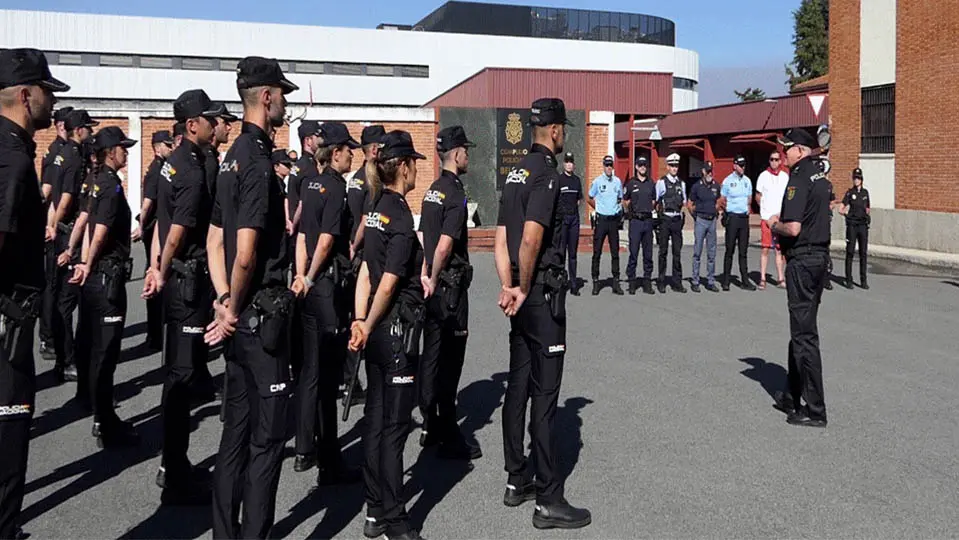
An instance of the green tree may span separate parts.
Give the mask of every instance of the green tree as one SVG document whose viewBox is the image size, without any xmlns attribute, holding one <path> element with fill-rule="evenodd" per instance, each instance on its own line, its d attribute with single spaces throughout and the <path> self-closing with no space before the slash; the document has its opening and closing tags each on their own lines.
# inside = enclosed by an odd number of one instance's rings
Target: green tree
<svg viewBox="0 0 959 540">
<path fill-rule="evenodd" d="M 802 82 L 827 74 L 828 68 L 829 42 L 828 29 L 828 0 L 802 0 L 798 9 L 793 12 L 794 20 L 794 36 L 792 42 L 794 46 L 794 57 L 792 62 L 785 67 L 788 83 L 791 87 Z"/>
<path fill-rule="evenodd" d="M 745 102 L 765 100 L 766 98 L 766 94 L 762 89 L 750 87 L 742 91 L 734 90 L 734 92 L 741 102 Z"/>
</svg>

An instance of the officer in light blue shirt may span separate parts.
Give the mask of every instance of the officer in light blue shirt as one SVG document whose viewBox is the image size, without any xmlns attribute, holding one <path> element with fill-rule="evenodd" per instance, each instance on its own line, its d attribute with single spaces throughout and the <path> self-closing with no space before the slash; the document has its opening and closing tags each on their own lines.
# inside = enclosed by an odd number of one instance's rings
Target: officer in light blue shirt
<svg viewBox="0 0 959 540">
<path fill-rule="evenodd" d="M 613 280 L 613 293 L 617 295 L 624 294 L 619 282 L 620 277 L 619 254 L 619 230 L 621 226 L 623 211 L 622 207 L 623 193 L 623 183 L 614 173 L 614 161 L 612 156 L 606 155 L 603 160 L 604 172 L 592 181 L 590 186 L 588 204 L 595 210 L 596 214 L 593 243 L 592 271 L 593 289 L 593 296 L 598 295 L 600 290 L 599 275 L 600 260 L 604 240 L 608 241 L 611 257 Z"/>
<path fill-rule="evenodd" d="M 731 274 L 733 253 L 738 247 L 739 253 L 739 263 L 741 278 L 740 287 L 745 290 L 757 290 L 749 279 L 748 270 L 747 253 L 749 238 L 749 206 L 753 196 L 753 184 L 750 178 L 743 173 L 747 162 L 743 156 L 737 155 L 733 162 L 734 172 L 724 179 L 721 189 L 721 194 L 726 213 L 724 217 L 725 239 L 724 271 L 722 285 L 723 291 L 728 291 Z"/>
</svg>

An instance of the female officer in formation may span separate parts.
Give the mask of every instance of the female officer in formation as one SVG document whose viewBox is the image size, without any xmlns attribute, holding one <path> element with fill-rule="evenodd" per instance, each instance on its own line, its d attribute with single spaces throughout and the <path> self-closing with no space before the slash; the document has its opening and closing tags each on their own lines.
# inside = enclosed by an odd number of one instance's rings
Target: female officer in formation
<svg viewBox="0 0 959 540">
<path fill-rule="evenodd" d="M 846 218 L 846 247 L 845 270 L 845 288 L 853 289 L 852 272 L 852 264 L 857 242 L 858 244 L 860 268 L 861 288 L 869 290 L 869 286 L 867 282 L 867 262 L 868 232 L 870 220 L 870 200 L 868 191 L 863 186 L 863 174 L 861 168 L 857 168 L 852 172 L 853 186 L 844 195 L 840 211 Z"/>
<path fill-rule="evenodd" d="M 125 283 L 129 277 L 131 213 L 117 172 L 127 165 L 128 149 L 137 143 L 116 127 L 105 127 L 95 135 L 94 148 L 100 169 L 93 187 L 89 208 L 90 238 L 70 281 L 82 286 L 83 302 L 89 309 L 90 343 L 89 389 L 94 415 L 93 433 L 100 448 L 132 445 L 139 439 L 132 424 L 120 420 L 113 409 L 113 377 L 119 357 L 127 304 Z"/>
<path fill-rule="evenodd" d="M 377 158 L 367 164 L 367 176 L 372 204 L 365 220 L 364 258 L 359 273 L 355 299 L 355 319 L 352 324 L 349 348 L 353 351 L 366 350 L 367 398 L 364 411 L 366 425 L 363 435 L 367 513 L 364 535 L 371 539 L 385 534 L 391 539 L 413 540 L 421 538 L 410 526 L 402 496 L 404 467 L 403 453 L 411 422 L 411 414 L 416 398 L 414 382 L 418 367 L 418 341 L 424 303 L 423 289 L 419 277 L 424 254 L 416 235 L 411 211 L 404 197 L 416 184 L 416 160 L 425 158 L 414 149 L 410 134 L 404 131 L 392 131 L 384 136 Z"/>
</svg>

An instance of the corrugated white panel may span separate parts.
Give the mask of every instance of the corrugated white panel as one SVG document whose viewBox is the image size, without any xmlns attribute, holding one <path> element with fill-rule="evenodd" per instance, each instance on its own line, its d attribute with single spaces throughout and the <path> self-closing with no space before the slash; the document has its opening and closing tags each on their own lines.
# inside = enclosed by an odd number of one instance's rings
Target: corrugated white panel
<svg viewBox="0 0 959 540">
<path fill-rule="evenodd" d="M 678 112 L 692 110 L 698 108 L 698 91 L 673 88 L 673 112 Z"/>
</svg>

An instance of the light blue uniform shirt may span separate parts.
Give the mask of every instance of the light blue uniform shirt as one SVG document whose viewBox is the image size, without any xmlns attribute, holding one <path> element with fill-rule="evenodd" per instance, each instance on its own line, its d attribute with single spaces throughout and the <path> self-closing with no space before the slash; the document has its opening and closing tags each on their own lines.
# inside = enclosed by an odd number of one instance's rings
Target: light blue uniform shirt
<svg viewBox="0 0 959 540">
<path fill-rule="evenodd" d="M 666 193 L 666 180 L 662 178 L 656 182 L 656 201 L 661 203 Z M 679 182 L 682 188 L 683 198 L 684 207 L 687 200 L 687 196 L 685 183 L 681 181 L 678 177 L 671 177 L 667 174 L 665 178 L 672 182 Z M 683 212 L 664 212 L 664 215 L 672 217 L 680 215 Z"/>
<path fill-rule="evenodd" d="M 726 212 L 740 214 L 748 213 L 750 203 L 753 193 L 753 187 L 751 181 L 747 175 L 739 176 L 737 173 L 733 172 L 723 180 L 721 191 L 721 195 L 726 198 Z"/>
<path fill-rule="evenodd" d="M 614 174 L 611 178 L 601 173 L 591 184 L 589 192 L 589 197 L 594 199 L 597 215 L 614 216 L 620 214 L 622 211 L 621 203 L 623 195 L 623 186 L 621 181 Z"/>
</svg>

